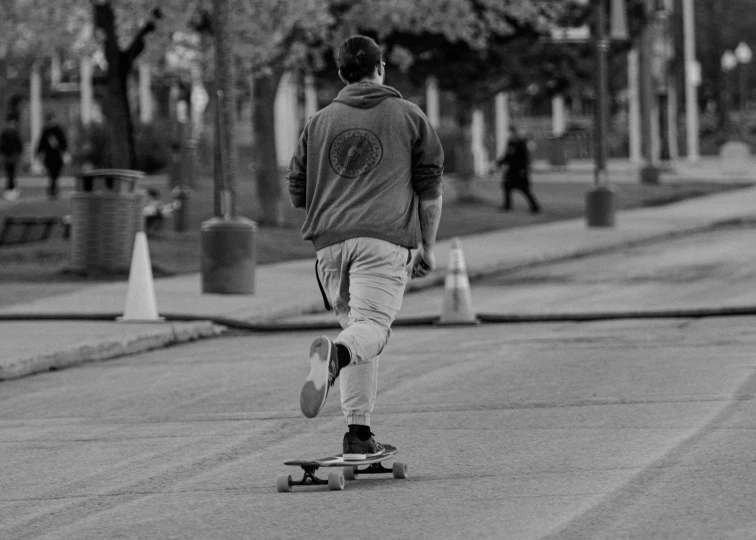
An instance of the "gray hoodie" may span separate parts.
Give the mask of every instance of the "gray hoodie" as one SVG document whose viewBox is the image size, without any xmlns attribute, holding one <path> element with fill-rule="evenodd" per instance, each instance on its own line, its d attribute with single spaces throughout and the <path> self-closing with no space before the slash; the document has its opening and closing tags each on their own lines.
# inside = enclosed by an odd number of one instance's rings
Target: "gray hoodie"
<svg viewBox="0 0 756 540">
<path fill-rule="evenodd" d="M 302 230 L 303 238 L 312 241 L 316 250 L 350 238 L 363 236 L 381 239 L 409 248 L 416 248 L 420 239 L 418 199 L 435 199 L 441 195 L 441 175 L 443 171 L 443 152 L 437 135 L 420 108 L 405 99 L 392 87 L 370 83 L 348 84 L 329 105 L 312 116 L 305 127 L 291 162 L 287 179 L 292 204 L 296 207 L 306 207 L 307 213 Z"/>
</svg>

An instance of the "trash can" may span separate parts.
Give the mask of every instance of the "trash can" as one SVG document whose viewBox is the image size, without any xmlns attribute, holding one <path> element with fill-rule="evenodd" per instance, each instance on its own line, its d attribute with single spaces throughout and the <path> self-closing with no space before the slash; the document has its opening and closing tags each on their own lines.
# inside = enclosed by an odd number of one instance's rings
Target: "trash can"
<svg viewBox="0 0 756 540">
<path fill-rule="evenodd" d="M 257 226 L 255 222 L 242 217 L 231 217 L 227 218 L 215 217 L 202 223 L 200 240 L 201 246 L 201 286 L 203 294 L 253 294 L 255 290 L 256 240 Z"/>
<path fill-rule="evenodd" d="M 566 141 L 564 135 L 553 135 L 548 138 L 548 156 L 550 165 L 554 167 L 565 167 L 567 164 L 567 156 Z"/>
<path fill-rule="evenodd" d="M 129 270 L 134 240 L 137 232 L 143 230 L 143 208 L 145 203 L 144 192 L 136 189 L 137 182 L 144 177 L 144 173 L 132 170 L 108 169 L 87 171 L 76 178 L 75 190 L 71 195 L 70 271 L 79 272 L 121 273 Z"/>
</svg>

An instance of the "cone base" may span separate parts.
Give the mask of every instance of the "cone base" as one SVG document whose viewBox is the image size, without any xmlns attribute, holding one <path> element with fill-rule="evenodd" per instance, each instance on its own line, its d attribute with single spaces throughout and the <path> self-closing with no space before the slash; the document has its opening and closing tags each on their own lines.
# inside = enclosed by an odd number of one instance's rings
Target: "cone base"
<svg viewBox="0 0 756 540">
<path fill-rule="evenodd" d="M 480 324 L 480 320 L 476 319 L 475 320 L 465 321 L 449 321 L 439 320 L 434 323 L 434 325 L 439 326 L 471 326 Z"/>
<path fill-rule="evenodd" d="M 158 317 L 154 319 L 148 319 L 126 318 L 122 316 L 115 318 L 116 322 L 125 323 L 135 323 L 139 324 L 154 323 L 162 323 L 166 322 L 166 317 Z"/>
</svg>

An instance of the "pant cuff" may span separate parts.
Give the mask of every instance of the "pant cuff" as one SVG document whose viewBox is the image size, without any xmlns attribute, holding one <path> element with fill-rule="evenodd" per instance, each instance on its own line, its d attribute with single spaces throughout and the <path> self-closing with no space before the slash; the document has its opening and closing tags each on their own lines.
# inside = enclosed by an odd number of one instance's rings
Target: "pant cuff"
<svg viewBox="0 0 756 540">
<path fill-rule="evenodd" d="M 351 424 L 370 426 L 370 414 L 363 414 L 353 413 L 349 412 L 351 413 L 346 413 L 346 419 L 347 425 L 353 425 Z"/>
</svg>

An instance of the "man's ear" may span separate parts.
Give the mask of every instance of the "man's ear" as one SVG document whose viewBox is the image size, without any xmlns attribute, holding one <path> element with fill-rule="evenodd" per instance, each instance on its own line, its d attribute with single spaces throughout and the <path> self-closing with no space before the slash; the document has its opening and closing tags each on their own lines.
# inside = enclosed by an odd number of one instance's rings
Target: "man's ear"
<svg viewBox="0 0 756 540">
<path fill-rule="evenodd" d="M 338 73 L 338 75 L 341 81 L 345 84 L 349 84 L 347 80 L 346 80 L 342 74 L 341 70 L 339 68 Z"/>
</svg>

